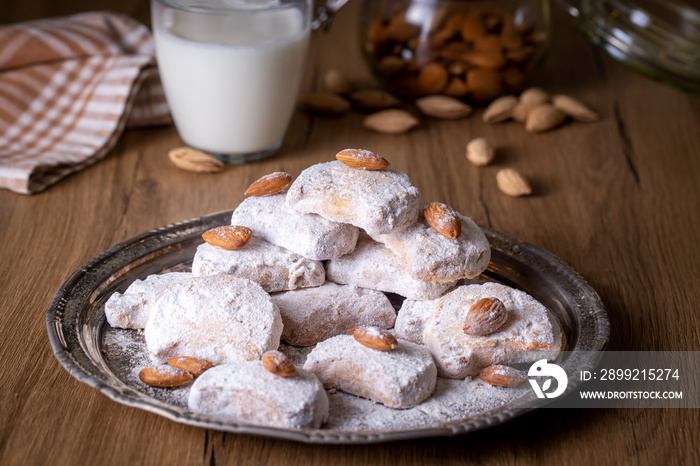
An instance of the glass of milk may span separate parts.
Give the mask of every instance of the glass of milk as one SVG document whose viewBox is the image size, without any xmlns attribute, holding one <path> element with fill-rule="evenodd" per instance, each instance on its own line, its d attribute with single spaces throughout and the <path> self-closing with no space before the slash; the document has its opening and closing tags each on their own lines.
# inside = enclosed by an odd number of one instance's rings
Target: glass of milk
<svg viewBox="0 0 700 466">
<path fill-rule="evenodd" d="M 212 154 L 227 163 L 242 163 L 268 157 L 280 147 L 294 110 L 304 69 L 309 40 L 312 0 L 151 0 L 152 18 L 158 65 L 166 97 L 176 128 L 186 145 Z"/>
</svg>

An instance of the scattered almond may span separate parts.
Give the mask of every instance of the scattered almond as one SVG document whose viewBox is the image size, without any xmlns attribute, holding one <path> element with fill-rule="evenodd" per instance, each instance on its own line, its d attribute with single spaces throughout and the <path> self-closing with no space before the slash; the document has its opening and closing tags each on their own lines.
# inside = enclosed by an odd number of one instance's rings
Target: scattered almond
<svg viewBox="0 0 700 466">
<path fill-rule="evenodd" d="M 563 123 L 566 118 L 566 113 L 550 104 L 544 104 L 533 108 L 528 115 L 525 124 L 526 131 L 536 133 L 548 131 L 557 127 Z"/>
<path fill-rule="evenodd" d="M 371 151 L 362 149 L 346 149 L 336 153 L 336 159 L 347 166 L 354 168 L 369 170 L 379 170 L 391 166 L 387 160 Z"/>
<path fill-rule="evenodd" d="M 445 96 L 435 95 L 420 98 L 415 101 L 416 106 L 425 114 L 434 117 L 446 119 L 457 119 L 465 117 L 472 113 L 472 107 L 454 98 Z"/>
<path fill-rule="evenodd" d="M 510 117 L 517 122 L 521 123 L 525 123 L 529 114 L 533 108 L 532 106 L 526 105 L 520 102 L 519 102 L 512 108 Z"/>
<path fill-rule="evenodd" d="M 289 377 L 294 375 L 298 372 L 295 366 L 282 352 L 276 350 L 272 350 L 264 353 L 262 357 L 262 363 L 266 370 L 275 375 L 283 377 Z"/>
<path fill-rule="evenodd" d="M 398 345 L 398 342 L 395 337 L 385 330 L 377 327 L 365 326 L 359 326 L 348 329 L 347 334 L 353 335 L 356 341 L 367 347 L 382 351 L 387 351 L 395 349 Z"/>
<path fill-rule="evenodd" d="M 187 147 L 181 147 L 171 150 L 168 154 L 170 161 L 177 167 L 184 170 L 197 173 L 215 173 L 224 170 L 224 164 L 219 160 L 203 152 Z"/>
<path fill-rule="evenodd" d="M 489 142 L 484 137 L 479 137 L 469 142 L 466 147 L 466 158 L 472 163 L 477 166 L 483 166 L 489 164 L 494 158 L 494 151 Z"/>
<path fill-rule="evenodd" d="M 234 250 L 239 249 L 248 244 L 252 237 L 252 232 L 249 228 L 242 226 L 226 225 L 207 230 L 202 236 L 207 243 L 220 248 L 228 250 Z"/>
<path fill-rule="evenodd" d="M 467 313 L 463 326 L 464 333 L 468 335 L 483 336 L 489 335 L 499 330 L 507 320 L 508 316 L 508 311 L 502 301 L 494 297 L 480 299 L 472 306 Z"/>
<path fill-rule="evenodd" d="M 541 88 L 537 87 L 532 87 L 522 92 L 519 99 L 522 104 L 533 107 L 550 102 L 551 98 L 549 94 Z"/>
<path fill-rule="evenodd" d="M 484 368 L 481 372 L 479 376 L 481 380 L 494 386 L 509 387 L 513 387 L 521 385 L 527 381 L 527 377 L 524 372 L 506 365 L 495 365 Z"/>
<path fill-rule="evenodd" d="M 486 109 L 482 118 L 485 123 L 494 123 L 504 121 L 510 118 L 514 107 L 518 104 L 518 97 L 508 95 L 495 99 Z"/>
<path fill-rule="evenodd" d="M 337 69 L 332 69 L 327 71 L 324 77 L 324 84 L 327 90 L 334 93 L 339 94 L 347 94 L 352 91 L 352 86 L 349 80 L 341 73 Z"/>
<path fill-rule="evenodd" d="M 275 194 L 286 189 L 292 181 L 292 176 L 285 172 L 275 172 L 264 176 L 252 183 L 245 192 L 245 195 L 249 196 L 258 197 Z"/>
<path fill-rule="evenodd" d="M 520 173 L 513 169 L 509 168 L 505 168 L 498 171 L 496 175 L 497 186 L 502 192 L 510 196 L 516 197 L 528 195 L 532 193 L 532 188 L 528 182 Z"/>
<path fill-rule="evenodd" d="M 572 97 L 564 95 L 556 95 L 552 97 L 552 102 L 555 107 L 561 110 L 573 119 L 577 121 L 586 122 L 591 122 L 599 119 L 599 115 L 594 111 L 576 99 Z"/>
<path fill-rule="evenodd" d="M 207 360 L 186 356 L 181 356 L 168 359 L 167 361 L 168 365 L 184 370 L 192 374 L 195 378 L 199 376 L 207 370 L 215 366 Z"/>
<path fill-rule="evenodd" d="M 457 238 L 461 233 L 461 221 L 454 210 L 449 206 L 445 204 L 436 202 L 432 202 L 425 207 L 423 211 L 423 215 L 428 224 L 439 233 L 447 238 L 452 239 Z"/>
<path fill-rule="evenodd" d="M 397 109 L 389 109 L 380 111 L 370 115 L 365 118 L 363 124 L 367 128 L 381 133 L 390 134 L 402 134 L 407 132 L 419 124 L 419 120 L 406 111 Z"/>
<path fill-rule="evenodd" d="M 378 89 L 367 89 L 351 92 L 349 96 L 353 106 L 362 110 L 379 110 L 398 106 L 401 102 L 398 98 L 384 90 Z"/>
<path fill-rule="evenodd" d="M 162 388 L 172 388 L 181 386 L 190 381 L 194 378 L 192 374 L 182 369 L 166 365 L 160 366 L 146 367 L 141 370 L 139 374 L 139 377 L 142 382 L 150 386 Z"/>
<path fill-rule="evenodd" d="M 317 92 L 300 97 L 300 107 L 306 111 L 313 114 L 329 116 L 339 115 L 349 110 L 351 106 L 347 100 L 333 93 L 327 92 Z"/>
</svg>

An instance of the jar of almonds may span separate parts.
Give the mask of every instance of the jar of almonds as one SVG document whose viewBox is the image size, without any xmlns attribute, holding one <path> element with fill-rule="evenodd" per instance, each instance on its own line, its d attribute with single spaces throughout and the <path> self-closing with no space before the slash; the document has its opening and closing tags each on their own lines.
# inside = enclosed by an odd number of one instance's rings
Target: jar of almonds
<svg viewBox="0 0 700 466">
<path fill-rule="evenodd" d="M 362 0 L 361 35 L 363 52 L 374 74 L 394 93 L 410 98 L 434 94 L 442 94 L 478 103 L 487 102 L 504 93 L 516 93 L 526 86 L 529 72 L 543 59 L 547 48 L 549 29 L 549 6 L 546 0 Z"/>
</svg>

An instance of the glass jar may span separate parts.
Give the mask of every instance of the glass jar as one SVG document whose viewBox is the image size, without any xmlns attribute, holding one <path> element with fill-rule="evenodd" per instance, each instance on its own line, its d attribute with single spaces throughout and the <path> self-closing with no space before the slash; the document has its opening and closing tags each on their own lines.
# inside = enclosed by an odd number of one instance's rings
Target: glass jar
<svg viewBox="0 0 700 466">
<path fill-rule="evenodd" d="M 596 44 L 600 46 L 614 59 L 650 78 L 687 92 L 700 93 L 700 12 L 676 0 L 559 0 L 575 18 L 580 29 Z"/>
<path fill-rule="evenodd" d="M 363 53 L 372 71 L 391 92 L 410 98 L 436 94 L 446 95 L 478 103 L 487 102 L 504 93 L 516 93 L 526 86 L 530 72 L 541 62 L 547 49 L 549 33 L 549 3 L 545 0 L 362 0 L 361 22 L 360 27 Z"/>
</svg>

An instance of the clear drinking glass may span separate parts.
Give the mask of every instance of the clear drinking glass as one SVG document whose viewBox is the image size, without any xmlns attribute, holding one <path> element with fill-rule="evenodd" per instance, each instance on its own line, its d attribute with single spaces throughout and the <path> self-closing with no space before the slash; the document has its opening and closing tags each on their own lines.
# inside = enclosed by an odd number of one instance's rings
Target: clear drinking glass
<svg viewBox="0 0 700 466">
<path fill-rule="evenodd" d="M 207 152 L 228 163 L 242 163 L 268 157 L 280 147 L 295 107 L 304 70 L 310 32 L 311 0 L 151 0 L 153 27 L 158 65 L 166 97 L 176 127 L 182 139 L 188 146 Z"/>
</svg>

